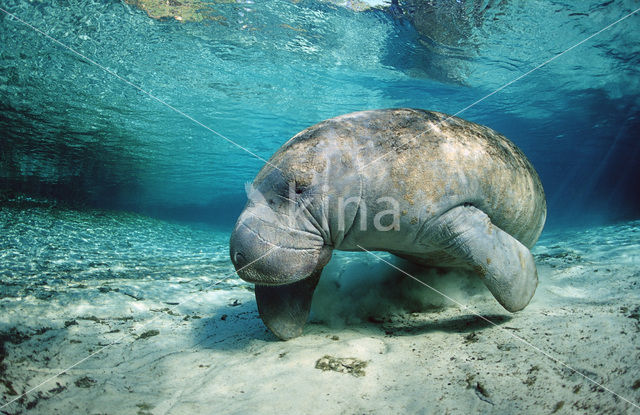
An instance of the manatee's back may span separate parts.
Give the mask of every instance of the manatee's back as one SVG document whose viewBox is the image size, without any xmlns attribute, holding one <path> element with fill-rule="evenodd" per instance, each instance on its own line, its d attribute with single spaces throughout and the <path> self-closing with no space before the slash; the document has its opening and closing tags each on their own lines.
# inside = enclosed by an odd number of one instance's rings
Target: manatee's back
<svg viewBox="0 0 640 415">
<path fill-rule="evenodd" d="M 334 188 L 347 181 L 354 187 L 354 174 L 361 174 L 365 176 L 363 193 L 373 200 L 383 197 L 392 197 L 406 205 L 402 220 L 407 220 L 410 225 L 423 222 L 425 218 L 436 217 L 454 207 L 468 203 L 484 211 L 496 225 L 516 238 L 527 247 L 533 246 L 541 233 L 546 216 L 546 205 L 543 188 L 534 168 L 521 151 L 508 139 L 489 128 L 438 112 L 404 108 L 355 112 L 326 120 L 304 130 L 292 138 L 275 153 L 269 161 L 305 185 L 314 182 L 319 172 L 329 178 Z M 260 180 L 272 167 L 266 165 L 255 180 Z M 360 190 L 353 188 L 347 195 L 358 194 Z"/>
<path fill-rule="evenodd" d="M 536 171 L 521 151 L 505 137 L 489 128 L 441 113 L 412 109 L 388 109 L 355 113 L 330 120 L 344 131 L 350 131 L 353 135 L 350 140 L 358 141 L 351 144 L 353 149 L 358 148 L 358 159 L 364 174 L 380 176 L 385 181 L 393 181 L 392 186 L 384 186 L 387 193 L 396 188 L 397 196 L 411 207 L 426 209 L 421 215 L 437 216 L 456 206 L 469 203 L 484 211 L 495 225 L 512 235 L 527 247 L 533 246 L 541 233 L 546 217 L 546 204 L 543 188 Z"/>
</svg>

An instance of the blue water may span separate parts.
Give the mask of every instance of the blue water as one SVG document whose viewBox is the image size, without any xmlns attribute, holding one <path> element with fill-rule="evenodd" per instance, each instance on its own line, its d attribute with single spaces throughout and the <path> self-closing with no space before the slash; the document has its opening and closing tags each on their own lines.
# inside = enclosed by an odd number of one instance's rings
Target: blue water
<svg viewBox="0 0 640 415">
<path fill-rule="evenodd" d="M 0 18 L 0 188 L 5 198 L 23 194 L 76 204 L 136 211 L 159 217 L 201 221 L 230 228 L 244 203 L 244 183 L 253 179 L 263 162 L 7 14 L 12 14 L 264 159 L 295 133 L 323 119 L 358 110 L 391 107 L 417 107 L 454 114 L 635 10 L 638 1 L 530 2 L 430 2 L 400 2 L 404 15 L 381 9 L 358 11 L 326 1 L 270 1 L 212 5 L 217 20 L 194 22 L 150 18 L 144 11 L 120 1 L 0 1 Z M 458 115 L 463 118 L 492 127 L 519 144 L 539 172 L 548 197 L 550 226 L 571 223 L 636 218 L 640 215 L 640 197 L 637 192 L 640 118 L 640 16 L 638 12 Z"/>
</svg>

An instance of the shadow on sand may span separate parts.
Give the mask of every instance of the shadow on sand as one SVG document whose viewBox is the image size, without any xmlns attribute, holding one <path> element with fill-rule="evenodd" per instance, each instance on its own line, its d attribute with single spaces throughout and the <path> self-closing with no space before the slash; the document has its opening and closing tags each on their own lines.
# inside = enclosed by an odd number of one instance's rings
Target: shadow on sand
<svg viewBox="0 0 640 415">
<path fill-rule="evenodd" d="M 382 318 L 372 317 L 367 321 L 356 322 L 339 327 L 333 327 L 321 321 L 315 320 L 308 322 L 303 336 L 332 334 L 338 334 L 345 330 L 352 330 L 364 332 L 379 336 L 417 336 L 437 332 L 459 333 L 464 334 L 479 331 L 509 322 L 513 317 L 507 314 L 489 314 L 481 317 L 473 314 L 467 314 L 454 317 L 427 319 L 423 313 L 408 313 L 404 315 L 395 315 L 389 318 Z M 224 351 L 232 351 L 246 349 L 250 350 L 252 346 L 266 342 L 277 342 L 281 341 L 266 328 L 259 317 L 255 300 L 235 306 L 229 305 L 219 308 L 215 316 L 201 319 L 194 323 L 194 331 L 195 343 L 201 347 L 208 349 Z M 431 309 L 430 315 L 435 315 Z"/>
</svg>

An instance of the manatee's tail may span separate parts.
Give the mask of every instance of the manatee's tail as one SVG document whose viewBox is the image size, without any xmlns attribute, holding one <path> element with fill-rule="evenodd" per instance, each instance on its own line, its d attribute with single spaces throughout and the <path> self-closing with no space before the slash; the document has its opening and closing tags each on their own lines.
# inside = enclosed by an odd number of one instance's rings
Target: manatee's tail
<svg viewBox="0 0 640 415">
<path fill-rule="evenodd" d="M 255 295 L 259 313 L 265 325 L 280 339 L 287 340 L 300 336 L 309 315 L 313 294 L 318 283 L 322 270 L 320 269 L 307 278 L 291 284 L 275 286 L 255 285 Z"/>
</svg>

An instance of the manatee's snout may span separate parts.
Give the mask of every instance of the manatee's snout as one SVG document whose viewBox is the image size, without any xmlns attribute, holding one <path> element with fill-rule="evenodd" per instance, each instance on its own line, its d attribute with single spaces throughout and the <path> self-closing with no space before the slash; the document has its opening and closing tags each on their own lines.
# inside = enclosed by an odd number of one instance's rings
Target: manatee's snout
<svg viewBox="0 0 640 415">
<path fill-rule="evenodd" d="M 280 168 L 258 180 L 258 188 L 252 185 L 247 188 L 248 202 L 232 233 L 230 241 L 230 256 L 238 274 L 243 280 L 255 284 L 256 305 L 261 318 L 266 326 L 279 338 L 285 340 L 299 336 L 309 315 L 313 294 L 323 268 L 331 258 L 332 247 L 325 244 L 324 232 L 318 228 L 318 222 L 309 211 L 313 201 L 304 197 L 311 197 L 308 189 L 301 186 L 293 187 L 281 174 Z"/>
<path fill-rule="evenodd" d="M 313 293 L 320 277 L 321 270 L 330 259 L 332 250 L 324 244 L 322 237 L 309 231 L 303 231 L 273 223 L 244 214 L 240 218 L 232 234 L 230 242 L 230 256 L 238 274 L 245 281 L 256 284 L 255 289 L 256 302 L 260 316 L 267 327 L 280 339 L 287 340 L 300 335 L 309 314 Z"/>
<path fill-rule="evenodd" d="M 322 237 L 311 232 L 282 227 L 277 224 L 272 224 L 247 216 L 243 215 L 238 222 L 232 234 L 230 242 L 230 256 L 238 274 L 242 279 L 248 282 L 261 285 L 280 285 L 293 283 L 308 277 L 316 270 L 325 266 L 331 255 L 331 250 L 325 246 Z"/>
</svg>

